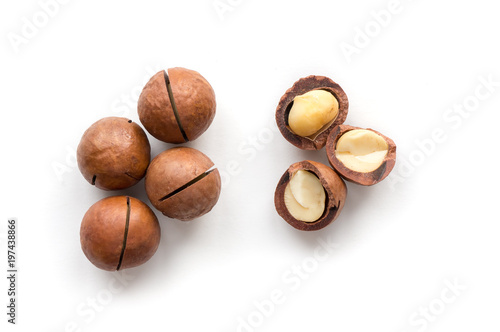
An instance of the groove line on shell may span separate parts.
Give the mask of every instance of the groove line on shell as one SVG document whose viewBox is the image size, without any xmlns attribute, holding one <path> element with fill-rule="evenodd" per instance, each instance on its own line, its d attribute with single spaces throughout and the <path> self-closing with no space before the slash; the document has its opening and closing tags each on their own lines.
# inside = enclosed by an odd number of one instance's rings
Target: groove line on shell
<svg viewBox="0 0 500 332">
<path fill-rule="evenodd" d="M 158 200 L 162 202 L 175 195 L 189 187 L 200 181 L 214 171 L 217 168 L 211 168 L 187 183 L 171 192 Z"/>
<path fill-rule="evenodd" d="M 171 103 L 175 118 L 182 135 L 185 142 L 188 142 L 189 140 L 186 134 L 179 117 L 178 111 L 173 94 L 173 93 L 167 71 L 164 70 L 164 77 L 170 102 Z"/>
<path fill-rule="evenodd" d="M 120 256 L 119 262 L 117 267 L 117 271 L 120 270 L 122 264 L 125 251 L 126 247 L 127 240 L 129 227 L 130 215 L 131 210 L 130 203 L 130 198 L 131 197 L 127 196 L 127 210 L 125 227 L 123 244 L 122 246 L 122 250 Z"/>
<path fill-rule="evenodd" d="M 123 173 L 131 178 L 136 179 L 134 180 L 140 181 L 141 179 L 134 176 L 127 172 Z"/>
</svg>

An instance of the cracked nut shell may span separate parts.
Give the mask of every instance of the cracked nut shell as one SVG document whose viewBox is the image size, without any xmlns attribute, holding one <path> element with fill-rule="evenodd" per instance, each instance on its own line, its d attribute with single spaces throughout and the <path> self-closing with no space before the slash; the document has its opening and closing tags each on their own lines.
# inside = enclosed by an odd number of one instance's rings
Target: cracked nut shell
<svg viewBox="0 0 500 332">
<path fill-rule="evenodd" d="M 289 89 L 285 93 L 281 98 L 277 107 L 275 115 L 278 128 L 286 140 L 298 148 L 306 150 L 319 150 L 325 146 L 328 135 L 334 127 L 342 123 L 346 120 L 349 104 L 347 96 L 341 87 L 328 77 L 311 75 L 300 79 Z M 288 116 L 293 105 L 294 98 L 313 90 L 324 90 L 329 92 L 334 95 L 338 102 L 338 114 L 334 121 L 326 128 L 320 132 L 313 138 L 299 136 L 292 131 L 288 123 Z"/>
<path fill-rule="evenodd" d="M 106 117 L 94 123 L 85 131 L 77 148 L 77 163 L 82 174 L 89 183 L 103 190 L 115 190 L 124 189 L 136 184 L 143 178 L 150 161 L 150 145 L 146 133 L 139 125 L 125 118 L 115 117 Z"/>
<path fill-rule="evenodd" d="M 331 166 L 346 180 L 355 183 L 366 186 L 370 186 L 378 183 L 387 177 L 394 167 L 396 160 L 396 145 L 393 140 L 384 135 L 379 132 L 369 128 L 366 129 L 347 125 L 340 125 L 333 129 L 328 138 L 326 148 L 327 157 Z M 364 173 L 355 171 L 347 167 L 337 158 L 336 153 L 337 144 L 342 135 L 352 130 L 359 130 L 357 129 L 367 130 L 373 132 L 383 138 L 387 144 L 388 150 L 380 166 L 373 171 Z"/>
<path fill-rule="evenodd" d="M 216 103 L 215 94 L 209 82 L 198 72 L 184 68 L 178 67 L 159 72 L 152 77 L 143 89 L 138 102 L 138 113 L 141 122 L 149 133 L 156 138 L 167 143 L 182 143 L 194 140 L 206 131 L 214 119 L 216 111 Z"/>
<path fill-rule="evenodd" d="M 161 234 L 159 223 L 154 213 L 146 204 L 139 200 L 128 196 L 114 196 L 102 199 L 91 206 L 84 216 L 81 224 L 80 235 L 82 250 L 91 263 L 103 270 L 112 271 L 135 267 L 147 262 L 155 253 L 159 245 Z"/>
<path fill-rule="evenodd" d="M 186 221 L 199 217 L 209 212 L 217 204 L 221 189 L 221 179 L 218 170 L 213 168 L 214 164 L 206 155 L 196 149 L 185 147 L 176 147 L 163 152 L 153 159 L 146 174 L 145 184 L 147 195 L 154 207 L 168 217 Z"/>
<path fill-rule="evenodd" d="M 276 211 L 285 221 L 298 230 L 307 231 L 312 231 L 322 229 L 334 221 L 339 215 L 344 206 L 347 194 L 347 188 L 344 182 L 333 169 L 321 163 L 308 160 L 295 163 L 290 166 L 280 179 L 275 191 L 275 195 L 274 199 Z M 285 203 L 285 190 L 292 177 L 298 170 L 304 170 L 312 173 L 317 176 L 324 188 L 326 195 L 325 209 L 322 216 L 316 222 L 306 222 L 298 220 L 289 212 Z"/>
</svg>

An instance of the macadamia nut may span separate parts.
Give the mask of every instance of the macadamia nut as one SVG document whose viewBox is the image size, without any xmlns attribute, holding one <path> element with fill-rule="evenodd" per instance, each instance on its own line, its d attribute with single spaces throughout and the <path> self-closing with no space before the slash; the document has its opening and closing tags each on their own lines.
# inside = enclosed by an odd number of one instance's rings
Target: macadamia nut
<svg viewBox="0 0 500 332">
<path fill-rule="evenodd" d="M 77 163 L 82 174 L 89 183 L 103 190 L 115 190 L 124 189 L 136 184 L 145 176 L 150 160 L 150 144 L 145 132 L 139 125 L 128 119 L 119 117 L 106 117 L 94 123 L 85 131 L 77 148 Z"/>
<path fill-rule="evenodd" d="M 321 132 L 321 129 L 329 126 L 337 117 L 339 110 L 339 104 L 336 98 L 328 91 L 317 89 L 319 90 L 313 90 L 301 95 L 295 97 L 289 114 L 288 121 L 290 128 L 294 133 L 303 137 L 309 137 Z"/>
<path fill-rule="evenodd" d="M 313 222 L 319 219 L 322 215 L 325 209 L 325 191 L 319 179 L 313 174 L 307 171 L 299 170 L 293 175 L 285 189 L 284 200 L 287 208 L 291 215 L 298 220 L 306 222 Z"/>
<path fill-rule="evenodd" d="M 145 185 L 147 195 L 154 207 L 168 217 L 186 221 L 197 218 L 209 212 L 218 201 L 221 189 L 221 182 L 220 175 L 213 163 L 205 154 L 193 148 L 183 147 L 176 147 L 163 152 L 154 158 L 146 174 Z"/>
<path fill-rule="evenodd" d="M 159 245 L 161 234 L 159 223 L 154 213 L 146 204 L 139 200 L 128 196 L 113 196 L 102 199 L 90 207 L 82 220 L 80 232 L 81 246 L 84 253 L 91 263 L 97 267 L 109 271 L 115 271 L 138 266 L 149 260 L 155 253 Z"/>
<path fill-rule="evenodd" d="M 195 140 L 206 131 L 214 119 L 216 112 L 216 100 L 214 91 L 208 81 L 198 72 L 184 68 L 178 67 L 159 72 L 153 76 L 145 86 L 138 100 L 138 114 L 141 122 L 149 133 L 156 138 L 164 142 L 177 144 Z"/>
<path fill-rule="evenodd" d="M 280 179 L 276 187 L 274 199 L 276 210 L 281 217 L 289 224 L 298 230 L 307 231 L 312 231 L 322 229 L 334 221 L 339 215 L 345 203 L 347 192 L 347 188 L 344 182 L 336 172 L 331 168 L 324 164 L 309 160 L 305 160 L 293 164 L 289 167 Z"/>
<path fill-rule="evenodd" d="M 346 94 L 340 86 L 328 77 L 322 76 L 311 75 L 300 79 L 294 83 L 292 87 L 287 90 L 280 99 L 275 112 L 275 117 L 278 128 L 285 139 L 298 148 L 305 150 L 319 150 L 325 146 L 328 136 L 335 126 L 342 124 L 346 119 L 348 112 L 349 102 Z"/>
<path fill-rule="evenodd" d="M 388 144 L 384 138 L 372 131 L 361 129 L 355 129 L 347 132 L 340 137 L 337 143 L 335 152 L 337 159 L 350 169 L 357 172 L 365 173 L 374 171 L 381 165 L 388 152 Z"/>
</svg>

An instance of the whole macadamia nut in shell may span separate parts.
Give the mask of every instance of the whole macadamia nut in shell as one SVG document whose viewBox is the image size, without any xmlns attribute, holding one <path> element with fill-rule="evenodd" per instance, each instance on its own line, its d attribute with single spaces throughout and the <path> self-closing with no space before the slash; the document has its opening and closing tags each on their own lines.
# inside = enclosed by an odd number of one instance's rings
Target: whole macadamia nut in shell
<svg viewBox="0 0 500 332">
<path fill-rule="evenodd" d="M 147 194 L 154 207 L 168 217 L 186 221 L 199 217 L 209 212 L 217 204 L 221 189 L 221 181 L 219 171 L 213 168 L 214 164 L 206 155 L 196 149 L 184 147 L 176 147 L 163 152 L 153 159 L 146 174 L 145 185 Z"/>
<path fill-rule="evenodd" d="M 216 109 L 216 103 L 215 94 L 209 82 L 196 71 L 178 67 L 156 73 L 145 86 L 139 98 L 138 105 L 138 113 L 141 122 L 149 133 L 156 138 L 167 143 L 182 143 L 194 140 L 207 130 L 215 117 Z"/>
<path fill-rule="evenodd" d="M 91 125 L 85 132 L 82 137 L 77 149 L 77 160 L 78 166 L 85 179 L 90 183 L 101 189 L 108 190 L 115 190 L 124 189 L 136 184 L 143 178 L 150 161 L 150 145 L 146 134 L 142 128 L 137 124 L 125 118 L 115 117 L 108 117 L 100 120 Z"/>
<path fill-rule="evenodd" d="M 104 270 L 112 271 L 135 267 L 144 263 L 150 259 L 156 251 L 160 241 L 161 233 L 158 220 L 153 212 L 146 204 L 139 200 L 128 196 L 115 196 L 105 198 L 92 205 L 86 213 L 81 224 L 80 234 L 82 250 L 91 263 Z"/>
</svg>

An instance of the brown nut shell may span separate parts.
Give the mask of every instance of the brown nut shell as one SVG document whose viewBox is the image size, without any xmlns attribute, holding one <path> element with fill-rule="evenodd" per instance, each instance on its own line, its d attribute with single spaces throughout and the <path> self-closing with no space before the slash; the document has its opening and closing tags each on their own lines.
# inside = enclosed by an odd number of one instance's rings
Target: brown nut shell
<svg viewBox="0 0 500 332">
<path fill-rule="evenodd" d="M 172 88 L 173 97 L 178 110 L 179 120 L 189 141 L 194 140 L 207 130 L 215 117 L 216 109 L 216 100 L 214 90 L 206 79 L 196 71 L 178 67 L 169 69 L 168 72 Z"/>
<path fill-rule="evenodd" d="M 362 128 L 346 125 L 340 125 L 333 129 L 328 138 L 326 148 L 327 156 L 330 164 L 345 180 L 366 186 L 370 186 L 380 182 L 387 177 L 394 167 L 396 160 L 396 146 L 393 140 L 375 130 L 369 128 L 365 129 L 373 132 L 379 135 L 387 142 L 388 148 L 387 154 L 379 167 L 375 171 L 364 173 L 355 171 L 345 166 L 336 156 L 336 149 L 337 143 L 341 136 L 351 130 L 364 129 Z"/>
<path fill-rule="evenodd" d="M 138 112 L 140 120 L 148 132 L 156 138 L 162 141 L 176 144 L 194 140 L 207 130 L 215 117 L 216 109 L 215 93 L 207 80 L 197 72 L 189 69 L 178 67 L 159 72 L 153 76 L 143 89 L 138 102 Z"/>
<path fill-rule="evenodd" d="M 145 184 L 147 195 L 154 207 L 168 217 L 186 221 L 194 219 L 207 213 L 217 204 L 221 189 L 221 181 L 219 171 L 213 168 L 214 164 L 206 155 L 196 149 L 185 147 L 176 147 L 163 152 L 153 159 L 146 175 Z"/>
<path fill-rule="evenodd" d="M 137 124 L 125 118 L 115 117 L 108 117 L 100 120 L 91 125 L 85 132 L 82 137 L 77 149 L 77 161 L 79 169 L 86 180 L 93 185 L 104 190 L 115 190 L 124 189 L 136 184 L 143 178 L 150 161 L 150 145 L 146 134 L 142 128 Z"/>
<path fill-rule="evenodd" d="M 289 89 L 285 93 L 281 98 L 277 107 L 275 115 L 278 128 L 286 140 L 298 148 L 306 150 L 318 150 L 324 147 L 328 136 L 332 129 L 336 126 L 343 123 L 347 118 L 349 104 L 347 96 L 341 87 L 328 77 L 311 75 L 300 79 Z M 292 106 L 295 97 L 306 93 L 313 90 L 324 90 L 330 92 L 337 100 L 339 104 L 339 108 L 337 117 L 332 124 L 313 139 L 306 137 L 299 136 L 292 131 L 288 124 L 288 115 Z"/>
<path fill-rule="evenodd" d="M 156 138 L 162 141 L 170 143 L 183 143 L 186 141 L 181 131 L 174 112 L 168 93 L 165 72 L 161 70 L 151 78 L 145 86 L 142 91 L 138 101 L 138 113 L 140 121 L 149 133 Z"/>
<path fill-rule="evenodd" d="M 334 221 L 339 215 L 344 206 L 347 195 L 347 188 L 345 183 L 337 174 L 333 169 L 321 163 L 308 160 L 295 163 L 290 166 L 280 179 L 276 188 L 274 201 L 276 210 L 281 217 L 288 223 L 296 229 L 304 231 L 312 231 L 322 229 Z M 316 222 L 306 222 L 298 220 L 291 215 L 286 206 L 285 201 L 285 190 L 291 178 L 298 170 L 305 170 L 313 173 L 318 177 L 325 190 L 326 198 L 325 210 L 322 216 Z"/>
<path fill-rule="evenodd" d="M 98 268 L 109 271 L 121 270 L 138 266 L 149 260 L 157 250 L 160 241 L 161 233 L 159 223 L 154 213 L 146 204 L 139 200 L 128 196 L 114 196 L 102 199 L 90 207 L 83 218 L 80 231 L 81 247 L 86 257 Z"/>
</svg>

